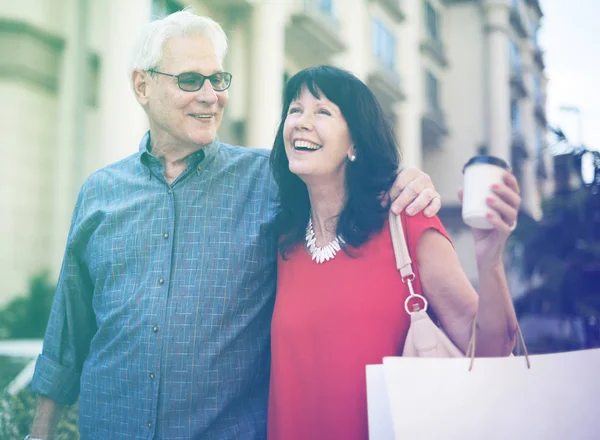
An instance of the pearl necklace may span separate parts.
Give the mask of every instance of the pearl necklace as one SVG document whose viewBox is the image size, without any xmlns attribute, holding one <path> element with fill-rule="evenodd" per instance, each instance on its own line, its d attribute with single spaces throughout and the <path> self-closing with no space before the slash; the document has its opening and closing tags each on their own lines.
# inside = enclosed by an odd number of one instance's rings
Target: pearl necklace
<svg viewBox="0 0 600 440">
<path fill-rule="evenodd" d="M 308 250 L 312 257 L 312 260 L 319 264 L 334 258 L 337 253 L 345 243 L 341 237 L 337 236 L 329 243 L 322 247 L 317 247 L 315 235 L 313 227 L 312 218 L 310 218 L 306 230 L 306 243 Z"/>
</svg>

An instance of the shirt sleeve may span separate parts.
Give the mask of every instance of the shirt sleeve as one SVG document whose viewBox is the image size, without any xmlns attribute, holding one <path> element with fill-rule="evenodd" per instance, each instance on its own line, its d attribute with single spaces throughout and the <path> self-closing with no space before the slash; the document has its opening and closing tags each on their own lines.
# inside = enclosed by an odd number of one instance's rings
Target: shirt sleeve
<svg viewBox="0 0 600 440">
<path fill-rule="evenodd" d="M 437 231 L 452 243 L 450 237 L 439 217 L 435 216 L 430 218 L 424 216 L 422 212 L 414 216 L 408 216 L 403 213 L 402 216 L 403 224 L 405 228 L 405 234 L 407 238 L 407 242 L 413 261 L 416 259 L 416 254 L 417 244 L 420 237 L 426 230 L 433 229 Z"/>
<path fill-rule="evenodd" d="M 32 381 L 32 389 L 34 393 L 44 396 L 60 404 L 69 405 L 75 403 L 79 395 L 82 365 L 88 353 L 91 340 L 96 331 L 96 322 L 92 306 L 93 285 L 83 255 L 89 232 L 86 222 L 84 188 L 82 188 L 77 201 L 71 223 L 68 239 L 47 328 L 44 339 L 42 352 L 38 357 Z"/>
</svg>

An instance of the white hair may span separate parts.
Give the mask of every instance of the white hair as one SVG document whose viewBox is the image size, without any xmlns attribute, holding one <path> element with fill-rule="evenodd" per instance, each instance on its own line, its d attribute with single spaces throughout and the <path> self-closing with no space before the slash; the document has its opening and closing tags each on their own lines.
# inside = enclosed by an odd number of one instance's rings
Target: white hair
<svg viewBox="0 0 600 440">
<path fill-rule="evenodd" d="M 227 38 L 221 26 L 209 17 L 196 15 L 191 7 L 187 7 L 183 10 L 173 13 L 163 18 L 149 22 L 142 28 L 133 45 L 130 62 L 130 73 L 134 70 L 150 70 L 158 67 L 163 57 L 165 43 L 172 37 L 196 35 L 206 36 L 212 43 L 219 60 L 223 62 L 227 49 Z"/>
</svg>

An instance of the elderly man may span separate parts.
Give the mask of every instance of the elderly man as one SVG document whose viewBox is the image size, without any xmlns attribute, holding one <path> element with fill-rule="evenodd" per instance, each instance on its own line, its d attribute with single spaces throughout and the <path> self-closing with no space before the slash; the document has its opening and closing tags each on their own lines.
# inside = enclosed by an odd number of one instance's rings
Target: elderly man
<svg viewBox="0 0 600 440">
<path fill-rule="evenodd" d="M 183 11 L 146 25 L 134 50 L 132 83 L 136 98 L 148 114 L 150 130 L 141 140 L 139 152 L 92 174 L 82 186 L 75 208 L 61 272 L 42 352 L 38 360 L 32 385 L 40 400 L 30 438 L 50 438 L 63 407 L 80 399 L 79 428 L 83 439 L 265 439 L 270 356 L 269 337 L 276 282 L 276 246 L 265 227 L 273 217 L 277 193 L 269 168 L 269 151 L 234 147 L 220 142 L 216 136 L 228 98 L 231 75 L 222 70 L 227 44 L 223 31 L 213 20 Z M 391 198 L 404 190 L 395 202 L 396 211 L 411 203 L 416 212 L 425 207 L 432 216 L 441 206 L 428 177 L 416 169 L 401 172 Z"/>
</svg>

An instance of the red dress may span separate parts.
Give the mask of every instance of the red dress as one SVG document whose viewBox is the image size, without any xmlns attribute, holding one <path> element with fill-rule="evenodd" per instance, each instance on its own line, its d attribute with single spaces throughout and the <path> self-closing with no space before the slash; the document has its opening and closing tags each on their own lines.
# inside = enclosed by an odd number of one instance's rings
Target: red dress
<svg viewBox="0 0 600 440">
<path fill-rule="evenodd" d="M 409 323 L 403 304 L 409 293 L 396 268 L 388 222 L 385 226 L 360 248 L 351 250 L 357 258 L 348 257 L 342 250 L 331 260 L 322 264 L 315 263 L 302 245 L 287 255 L 287 260 L 279 258 L 276 302 L 272 322 L 272 361 L 268 419 L 268 440 L 364 440 L 368 439 L 365 368 L 367 364 L 381 363 L 382 357 L 401 354 Z M 438 217 L 431 219 L 418 215 L 414 217 L 402 217 L 411 256 L 415 260 L 418 237 L 428 228 L 433 228 L 448 236 Z"/>
</svg>

